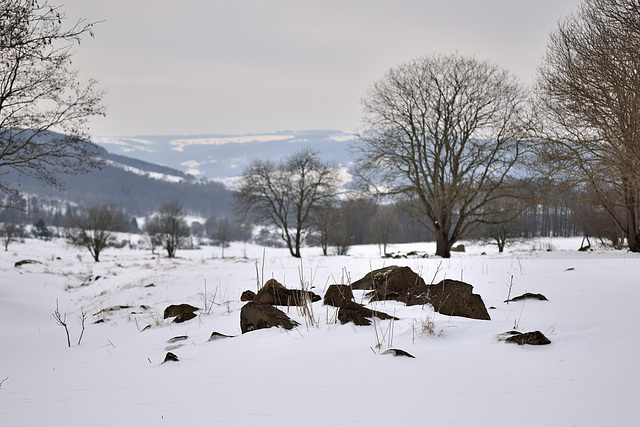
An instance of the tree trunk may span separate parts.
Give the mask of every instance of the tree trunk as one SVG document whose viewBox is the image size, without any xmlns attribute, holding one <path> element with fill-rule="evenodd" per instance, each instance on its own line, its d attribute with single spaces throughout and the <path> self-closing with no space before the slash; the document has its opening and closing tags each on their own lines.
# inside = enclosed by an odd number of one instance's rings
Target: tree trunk
<svg viewBox="0 0 640 427">
<path fill-rule="evenodd" d="M 451 252 L 450 252 L 453 242 L 450 242 L 446 233 L 439 229 L 436 232 L 436 256 L 440 256 L 444 258 L 451 258 Z"/>
</svg>

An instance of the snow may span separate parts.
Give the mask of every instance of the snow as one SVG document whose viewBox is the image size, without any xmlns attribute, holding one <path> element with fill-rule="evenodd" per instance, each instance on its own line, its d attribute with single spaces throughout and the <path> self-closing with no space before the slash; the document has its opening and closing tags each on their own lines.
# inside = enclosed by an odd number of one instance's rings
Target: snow
<svg viewBox="0 0 640 427">
<path fill-rule="evenodd" d="M 130 166 L 126 165 L 110 160 L 106 160 L 105 163 L 111 166 L 119 168 L 137 175 L 144 176 L 155 180 L 176 183 L 182 182 L 185 179 L 182 177 L 156 172 L 152 172 L 143 170 Z"/>
<path fill-rule="evenodd" d="M 266 135 L 248 135 L 244 136 L 222 137 L 200 138 L 188 138 L 171 140 L 170 143 L 172 150 L 182 152 L 186 146 L 197 145 L 220 145 L 233 143 L 238 144 L 257 142 L 282 141 L 293 139 L 294 135 L 279 135 L 281 134 L 273 135 L 268 134 Z"/>
<path fill-rule="evenodd" d="M 581 239 L 549 239 L 513 248 L 510 253 L 498 254 L 495 247 L 467 243 L 467 253 L 454 253 L 452 259 L 428 258 L 382 259 L 376 246 L 356 246 L 348 256 L 322 256 L 316 248 L 305 248 L 302 261 L 290 257 L 286 250 L 233 243 L 221 260 L 219 247 L 177 251 L 179 258 L 169 259 L 142 249 L 107 249 L 96 264 L 87 252 L 58 240 L 47 242 L 29 239 L 0 253 L 0 382 L 0 426 L 224 425 L 297 426 L 304 425 L 565 426 L 634 426 L 640 418 L 637 394 L 640 390 L 640 366 L 636 359 L 640 349 L 634 328 L 640 297 L 640 256 L 622 251 L 577 252 Z M 401 320 L 376 322 L 375 328 L 336 324 L 334 308 L 313 303 L 314 326 L 295 308 L 281 308 L 302 325 L 291 331 L 275 328 L 240 334 L 240 293 L 257 288 L 257 275 L 276 279 L 289 288 L 299 288 L 301 281 L 322 296 L 330 284 L 357 280 L 371 270 L 391 265 L 408 265 L 428 282 L 449 278 L 470 282 L 490 310 L 491 322 L 439 315 L 428 306 L 405 307 L 394 301 L 375 304 L 375 308 L 397 316 Z M 519 346 L 498 341 L 497 336 L 516 326 L 521 332 L 540 330 L 553 342 L 546 346 Z M 197 318 L 179 325 L 161 318 L 164 307 L 185 302 L 203 308 Z M 549 300 L 505 303 L 512 282 L 511 297 L 527 292 L 543 293 Z M 414 250 L 434 253 L 433 243 L 393 245 L 388 250 L 405 253 Z M 65 332 L 52 317 L 57 303 L 69 326 L 72 348 L 67 347 Z M 410 352 L 416 359 L 384 355 L 392 331 L 392 347 Z M 421 334 L 418 325 L 429 317 L 434 323 L 435 335 Z M 83 340 L 78 346 L 81 311 L 88 313 Z M 133 308 L 95 315 L 102 309 L 125 304 Z M 214 330 L 235 338 L 207 342 Z M 176 354 L 181 361 L 162 363 L 168 350 Z M 42 262 L 14 267 L 15 261 L 33 259 Z M 187 341 L 167 343 L 170 338 L 187 334 Z M 355 292 L 357 300 L 366 302 L 361 290 Z"/>
</svg>

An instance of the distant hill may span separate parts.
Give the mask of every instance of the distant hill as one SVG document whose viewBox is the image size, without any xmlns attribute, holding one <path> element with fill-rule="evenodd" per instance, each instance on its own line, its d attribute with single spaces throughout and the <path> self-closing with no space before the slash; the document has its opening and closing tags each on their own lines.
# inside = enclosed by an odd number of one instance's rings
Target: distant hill
<svg viewBox="0 0 640 427">
<path fill-rule="evenodd" d="M 113 153 L 173 168 L 198 178 L 204 178 L 229 183 L 241 174 L 253 159 L 264 159 L 277 160 L 303 148 L 309 148 L 318 152 L 323 160 L 344 168 L 349 168 L 352 164 L 352 157 L 348 150 L 348 145 L 355 135 L 335 130 L 310 130 L 308 131 L 284 131 L 272 133 L 239 135 L 222 135 L 218 134 L 183 136 L 146 136 L 124 137 L 105 137 L 95 138 L 96 143 Z"/>
<path fill-rule="evenodd" d="M 176 200 L 180 201 L 188 212 L 203 217 L 232 215 L 233 201 L 231 189 L 250 162 L 256 159 L 267 159 L 275 161 L 306 147 L 316 151 L 323 160 L 346 170 L 353 165 L 352 157 L 348 150 L 348 144 L 355 137 L 351 134 L 332 130 L 311 130 L 307 131 L 285 131 L 272 133 L 243 135 L 221 135 L 106 137 L 94 138 L 97 145 L 97 156 L 104 160 L 104 167 L 86 174 L 63 176 L 62 180 L 64 187 L 62 191 L 46 186 L 30 178 L 10 173 L 2 178 L 18 186 L 23 194 L 48 199 L 57 205 L 68 202 L 85 206 L 115 204 L 124 208 L 132 215 L 140 216 L 152 213 L 163 203 Z"/>
<path fill-rule="evenodd" d="M 31 178 L 11 173 L 2 178 L 19 187 L 23 195 L 41 200 L 48 200 L 57 204 L 71 203 L 86 206 L 114 204 L 126 209 L 129 214 L 141 216 L 155 212 L 162 204 L 176 200 L 182 204 L 187 212 L 204 217 L 217 216 L 229 216 L 232 212 L 233 200 L 232 193 L 221 183 L 200 180 L 179 170 L 163 166 L 117 154 L 109 153 L 106 149 L 98 147 L 97 156 L 104 160 L 104 166 L 86 174 L 70 175 L 62 175 L 63 190 L 46 186 Z"/>
</svg>

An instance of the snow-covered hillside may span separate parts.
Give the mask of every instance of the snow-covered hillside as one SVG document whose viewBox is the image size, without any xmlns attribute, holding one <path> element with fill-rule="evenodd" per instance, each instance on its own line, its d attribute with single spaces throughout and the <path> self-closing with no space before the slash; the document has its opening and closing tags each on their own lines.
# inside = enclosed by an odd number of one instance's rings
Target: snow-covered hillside
<svg viewBox="0 0 640 427">
<path fill-rule="evenodd" d="M 95 142 L 110 152 L 174 168 L 199 178 L 203 177 L 221 182 L 233 182 L 233 178 L 240 176 L 249 163 L 256 159 L 267 159 L 276 161 L 303 148 L 309 148 L 318 152 L 323 160 L 344 168 L 348 168 L 352 161 L 352 157 L 348 151 L 348 143 L 354 139 L 354 134 L 329 130 L 316 130 L 312 131 L 287 131 L 271 133 L 242 135 L 147 136 L 125 137 L 94 137 Z"/>
<path fill-rule="evenodd" d="M 636 360 L 640 346 L 633 330 L 640 301 L 640 256 L 619 251 L 576 252 L 580 240 L 544 240 L 497 255 L 495 248 L 467 244 L 467 253 L 455 253 L 451 259 L 423 258 L 382 259 L 374 246 L 354 247 L 349 256 L 322 257 L 317 249 L 305 249 L 302 261 L 288 257 L 286 250 L 238 244 L 226 249 L 223 260 L 217 247 L 178 251 L 178 259 L 167 259 L 143 249 L 108 249 L 96 264 L 86 251 L 68 246 L 62 241 L 13 243 L 0 257 L 0 426 L 224 425 L 295 426 L 309 425 L 558 426 L 632 426 L 640 419 L 637 394 L 640 390 L 640 366 Z M 258 280 L 275 279 L 292 289 L 304 284 L 322 297 L 329 284 L 354 282 L 373 269 L 396 264 L 409 266 L 429 283 L 448 277 L 471 283 L 490 309 L 490 322 L 438 314 L 429 306 L 408 307 L 393 301 L 375 303 L 376 309 L 399 317 L 398 322 L 381 321 L 367 327 L 336 323 L 336 308 L 313 303 L 313 324 L 295 308 L 281 308 L 302 325 L 291 331 L 275 328 L 240 334 L 241 292 L 256 289 Z M 553 343 L 545 346 L 521 346 L 500 341 L 496 338 L 516 325 L 520 331 L 542 331 Z M 199 316 L 179 325 L 161 317 L 166 306 L 185 302 L 201 308 Z M 527 300 L 505 304 L 511 283 L 511 296 L 529 292 L 544 294 L 550 301 Z M 392 252 L 434 251 L 433 243 L 391 246 Z M 69 326 L 72 347 L 68 349 L 64 329 L 52 318 L 56 305 Z M 414 354 L 415 359 L 381 354 L 391 346 Z M 224 340 L 208 341 L 213 331 L 235 336 Z M 80 344 L 81 312 L 87 313 L 86 328 Z M 181 360 L 162 364 L 168 350 Z M 28 258 L 40 262 L 14 267 L 15 262 Z M 434 334 L 420 327 L 432 320 Z M 367 302 L 362 291 L 355 291 L 357 301 Z M 168 342 L 182 335 L 186 340 Z"/>
</svg>

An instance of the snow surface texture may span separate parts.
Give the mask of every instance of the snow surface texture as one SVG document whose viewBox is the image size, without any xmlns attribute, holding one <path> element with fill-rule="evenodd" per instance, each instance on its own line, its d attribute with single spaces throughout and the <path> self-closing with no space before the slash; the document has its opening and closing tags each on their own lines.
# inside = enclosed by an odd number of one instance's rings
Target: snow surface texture
<svg viewBox="0 0 640 427">
<path fill-rule="evenodd" d="M 325 425 L 354 426 L 402 425 L 409 426 L 613 426 L 638 425 L 640 410 L 637 400 L 640 387 L 639 341 L 635 329 L 640 304 L 639 255 L 618 251 L 576 252 L 580 239 L 554 240 L 525 245 L 507 254 L 497 254 L 495 248 L 467 245 L 467 253 L 455 253 L 451 259 L 427 258 L 381 259 L 375 246 L 353 247 L 349 256 L 321 256 L 316 248 L 304 250 L 302 261 L 291 258 L 285 250 L 233 243 L 221 260 L 218 247 L 178 251 L 179 259 L 166 259 L 141 249 L 108 249 L 96 264 L 88 254 L 61 241 L 13 243 L 0 257 L 0 426 L 224 425 L 289 426 Z M 374 304 L 376 309 L 398 316 L 399 321 L 377 321 L 374 328 L 336 324 L 335 308 L 313 303 L 314 326 L 295 307 L 282 309 L 302 325 L 291 331 L 275 328 L 240 335 L 240 293 L 257 288 L 257 275 L 276 279 L 289 288 L 299 288 L 301 281 L 321 296 L 330 284 L 355 281 L 374 269 L 392 265 L 408 265 L 429 283 L 445 278 L 460 279 L 472 284 L 490 310 L 491 322 L 439 315 L 428 306 L 407 307 L 392 301 Z M 540 330 L 553 342 L 545 346 L 521 346 L 500 341 L 496 338 L 516 325 L 521 332 Z M 161 318 L 166 305 L 182 303 L 201 307 L 198 317 L 180 325 Z M 528 300 L 504 304 L 512 282 L 511 297 L 527 292 L 544 294 L 550 301 Z M 69 326 L 72 347 L 68 349 L 64 329 L 53 319 L 56 301 Z M 433 244 L 392 245 L 391 251 L 434 251 Z M 381 354 L 394 347 L 415 355 L 415 359 Z M 83 340 L 78 346 L 81 311 L 88 313 Z M 14 267 L 15 261 L 32 258 L 43 263 Z M 236 336 L 208 342 L 213 331 Z M 168 350 L 177 355 L 180 361 L 162 363 Z M 120 305 L 133 307 L 99 314 L 101 310 Z M 433 320 L 433 335 L 420 327 Z M 187 340 L 168 343 L 171 338 L 185 335 Z M 361 291 L 356 291 L 356 300 L 366 302 Z"/>
</svg>

